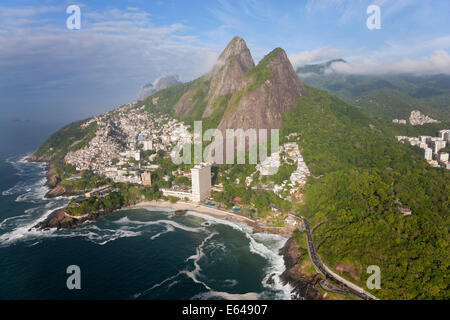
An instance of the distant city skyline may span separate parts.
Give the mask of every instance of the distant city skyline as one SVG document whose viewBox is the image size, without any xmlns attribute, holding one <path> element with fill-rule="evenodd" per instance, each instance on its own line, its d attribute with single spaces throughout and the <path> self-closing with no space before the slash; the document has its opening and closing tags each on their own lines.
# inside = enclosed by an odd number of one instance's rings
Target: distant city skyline
<svg viewBox="0 0 450 320">
<path fill-rule="evenodd" d="M 256 62 L 276 47 L 284 48 L 295 66 L 338 58 L 345 58 L 350 64 L 334 71 L 350 73 L 402 73 L 425 74 L 450 73 L 450 24 L 449 20 L 450 2 L 434 0 L 386 0 L 356 1 L 334 0 L 302 1 L 258 1 L 254 0 L 234 1 L 150 1 L 137 0 L 109 2 L 105 0 L 84 2 L 70 1 L 17 1 L 5 0 L 0 6 L 0 85 L 2 119 L 8 121 L 19 119 L 25 120 L 69 122 L 101 113 L 135 100 L 142 86 L 165 74 L 179 74 L 182 81 L 189 81 L 207 72 L 223 49 L 233 36 L 238 35 L 245 38 Z M 66 10 L 69 5 L 78 5 L 81 9 L 81 30 L 67 30 L 66 25 L 67 15 Z M 369 30 L 365 24 L 368 16 L 366 12 L 368 5 L 378 5 L 381 10 L 381 30 Z"/>
</svg>

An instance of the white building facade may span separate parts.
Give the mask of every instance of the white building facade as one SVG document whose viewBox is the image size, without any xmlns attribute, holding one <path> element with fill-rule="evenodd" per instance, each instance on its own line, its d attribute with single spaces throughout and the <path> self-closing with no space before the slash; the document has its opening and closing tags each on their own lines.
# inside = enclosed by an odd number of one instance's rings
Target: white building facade
<svg viewBox="0 0 450 320">
<path fill-rule="evenodd" d="M 197 165 L 191 169 L 192 185 L 192 202 L 201 202 L 205 201 L 209 197 L 211 189 L 211 165 L 207 164 Z"/>
</svg>

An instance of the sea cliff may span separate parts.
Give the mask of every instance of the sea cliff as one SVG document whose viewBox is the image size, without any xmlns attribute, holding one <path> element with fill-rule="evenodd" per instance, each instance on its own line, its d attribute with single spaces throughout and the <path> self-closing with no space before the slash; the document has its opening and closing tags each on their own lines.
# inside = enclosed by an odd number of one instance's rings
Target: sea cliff
<svg viewBox="0 0 450 320">
<path fill-rule="evenodd" d="M 83 191 L 77 190 L 67 190 L 61 183 L 62 180 L 60 176 L 57 172 L 56 168 L 51 157 L 38 157 L 33 154 L 27 157 L 27 161 L 32 162 L 37 162 L 46 163 L 48 167 L 47 169 L 45 186 L 49 188 L 49 191 L 46 193 L 45 198 L 50 199 L 62 196 L 66 196 L 68 197 L 83 194 Z"/>
<path fill-rule="evenodd" d="M 310 275 L 302 268 L 301 263 L 303 259 L 308 259 L 308 257 L 301 255 L 299 246 L 296 244 L 295 240 L 292 236 L 286 243 L 279 253 L 283 256 L 286 269 L 280 277 L 284 285 L 289 283 L 294 288 L 293 293 L 307 300 L 321 300 L 326 299 L 326 296 L 322 295 L 318 288 L 319 286 L 320 277 L 318 274 Z"/>
</svg>

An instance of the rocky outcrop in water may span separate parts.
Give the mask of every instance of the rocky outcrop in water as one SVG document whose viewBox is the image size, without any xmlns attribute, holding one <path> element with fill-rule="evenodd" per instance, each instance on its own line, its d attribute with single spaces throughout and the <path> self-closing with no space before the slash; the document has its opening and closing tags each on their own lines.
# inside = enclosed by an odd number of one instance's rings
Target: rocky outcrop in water
<svg viewBox="0 0 450 320">
<path fill-rule="evenodd" d="M 290 238 L 282 249 L 280 249 L 280 253 L 283 257 L 286 269 L 280 277 L 284 284 L 288 283 L 295 289 L 292 291 L 307 300 L 320 300 L 324 299 L 318 288 L 321 277 L 317 274 L 312 276 L 304 273 L 301 268 L 300 263 L 303 258 L 300 253 L 299 248 L 294 239 L 295 238 Z"/>
<path fill-rule="evenodd" d="M 34 228 L 40 229 L 41 230 L 45 230 L 54 228 L 58 229 L 71 228 L 79 224 L 78 220 L 72 217 L 71 217 L 64 212 L 64 209 L 60 209 L 51 213 L 47 218 L 47 219 L 37 224 Z"/>
<path fill-rule="evenodd" d="M 48 163 L 53 159 L 50 157 L 39 157 L 33 154 L 27 157 L 27 161 L 32 162 L 43 162 Z"/>
<path fill-rule="evenodd" d="M 68 190 L 63 186 L 61 184 L 61 177 L 59 176 L 53 163 L 51 163 L 52 159 L 48 157 L 36 157 L 35 155 L 31 155 L 26 159 L 31 162 L 43 162 L 50 163 L 46 175 L 46 180 L 45 186 L 49 188 L 49 191 L 46 193 L 45 198 L 50 199 L 62 196 L 73 196 L 82 194 L 85 192 L 78 190 Z"/>
<path fill-rule="evenodd" d="M 107 215 L 113 210 L 90 213 L 80 217 L 75 217 L 68 215 L 70 214 L 65 213 L 65 208 L 56 210 L 49 215 L 45 220 L 37 224 L 33 227 L 40 230 L 57 229 L 66 229 L 75 227 L 79 225 L 88 221 L 96 221 L 99 217 Z"/>
</svg>

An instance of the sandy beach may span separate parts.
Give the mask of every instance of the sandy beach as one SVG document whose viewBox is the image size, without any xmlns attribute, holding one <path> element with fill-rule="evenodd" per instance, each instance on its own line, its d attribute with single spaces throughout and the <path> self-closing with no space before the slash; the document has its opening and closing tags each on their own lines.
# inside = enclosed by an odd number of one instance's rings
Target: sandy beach
<svg viewBox="0 0 450 320">
<path fill-rule="evenodd" d="M 287 236 L 291 236 L 295 228 L 289 227 L 279 227 L 261 226 L 253 220 L 249 218 L 236 214 L 215 208 L 193 203 L 180 201 L 173 203 L 166 201 L 145 201 L 129 207 L 130 209 L 137 208 L 149 208 L 153 207 L 177 210 L 183 210 L 192 211 L 214 217 L 218 219 L 246 224 L 253 228 L 254 233 L 258 233 L 263 232 L 274 233 Z"/>
</svg>

